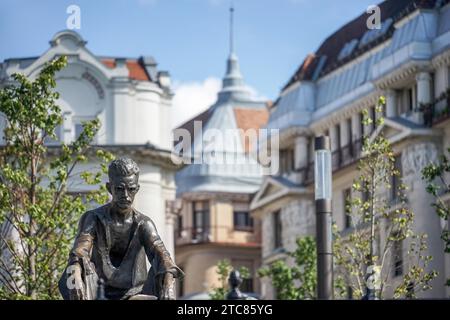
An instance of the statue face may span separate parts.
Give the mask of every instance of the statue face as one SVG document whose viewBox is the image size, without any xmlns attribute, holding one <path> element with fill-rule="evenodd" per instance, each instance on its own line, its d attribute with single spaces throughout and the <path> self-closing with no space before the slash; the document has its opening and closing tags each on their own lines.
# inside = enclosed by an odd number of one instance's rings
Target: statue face
<svg viewBox="0 0 450 320">
<path fill-rule="evenodd" d="M 137 175 L 131 175 L 129 176 L 118 176 L 113 179 L 106 185 L 108 190 L 112 196 L 112 204 L 118 208 L 122 210 L 126 210 L 131 208 L 134 200 L 134 198 L 138 191 L 139 190 L 138 177 Z"/>
</svg>

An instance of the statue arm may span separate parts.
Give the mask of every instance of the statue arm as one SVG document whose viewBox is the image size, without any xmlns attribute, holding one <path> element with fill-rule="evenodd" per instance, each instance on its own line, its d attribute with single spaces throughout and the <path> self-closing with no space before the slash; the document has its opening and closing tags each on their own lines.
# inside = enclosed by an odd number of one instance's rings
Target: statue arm
<svg viewBox="0 0 450 320">
<path fill-rule="evenodd" d="M 95 228 L 95 221 L 91 212 L 86 212 L 81 218 L 79 222 L 77 235 L 75 239 L 73 247 L 69 255 L 68 267 L 66 268 L 65 275 L 60 279 L 66 279 L 61 282 L 60 287 L 61 292 L 64 292 L 63 298 L 73 300 L 84 300 L 90 298 L 89 293 L 86 288 L 86 280 L 84 276 L 88 268 L 90 268 L 89 264 L 93 243 Z"/>
<path fill-rule="evenodd" d="M 182 278 L 184 274 L 181 269 L 176 266 L 160 237 L 153 222 L 150 220 L 146 220 L 141 226 L 141 241 L 145 249 L 146 254 L 150 262 L 154 259 L 155 255 L 157 257 L 159 262 L 158 266 L 155 266 L 155 272 L 157 276 L 162 274 L 171 273 L 174 278 Z"/>
<path fill-rule="evenodd" d="M 84 257 L 90 260 L 93 243 L 95 236 L 95 223 L 94 214 L 91 212 L 86 212 L 81 218 L 79 222 L 78 231 L 74 244 L 73 248 L 70 254 L 69 263 L 70 265 L 75 264 L 81 264 L 81 261 Z"/>
</svg>

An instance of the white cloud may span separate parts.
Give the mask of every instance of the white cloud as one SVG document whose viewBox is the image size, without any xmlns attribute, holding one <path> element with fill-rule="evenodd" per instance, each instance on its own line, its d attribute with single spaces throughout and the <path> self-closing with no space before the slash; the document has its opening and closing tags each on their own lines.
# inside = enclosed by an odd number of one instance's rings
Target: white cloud
<svg viewBox="0 0 450 320">
<path fill-rule="evenodd" d="M 251 94 L 251 96 L 255 99 L 267 101 L 269 100 L 265 95 L 261 94 L 253 87 L 246 85 L 247 90 L 249 90 Z"/>
<path fill-rule="evenodd" d="M 208 108 L 216 102 L 218 93 L 221 89 L 222 85 L 222 80 L 215 77 L 209 77 L 202 82 L 197 82 L 193 81 L 189 82 L 174 82 L 173 89 L 175 93 L 172 103 L 171 121 L 172 129 L 192 118 Z M 248 86 L 246 87 L 254 98 L 262 100 L 269 100 L 265 96 L 260 94 L 255 88 Z"/>
<path fill-rule="evenodd" d="M 202 82 L 191 82 L 179 83 L 175 82 L 173 87 L 175 94 L 173 99 L 172 116 L 171 115 L 172 123 L 172 128 L 177 126 L 190 119 L 196 115 L 202 112 L 214 103 L 217 98 L 217 94 L 221 88 L 221 80 L 214 77 L 209 77 Z"/>
</svg>

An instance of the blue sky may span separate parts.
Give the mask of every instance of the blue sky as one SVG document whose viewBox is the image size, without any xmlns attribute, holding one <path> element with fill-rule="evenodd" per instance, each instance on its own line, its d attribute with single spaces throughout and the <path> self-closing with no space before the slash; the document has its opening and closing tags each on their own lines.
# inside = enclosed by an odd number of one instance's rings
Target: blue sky
<svg viewBox="0 0 450 320">
<path fill-rule="evenodd" d="M 200 111 L 213 99 L 225 70 L 225 62 L 229 49 L 228 33 L 230 0 L 68 0 L 0 0 L 0 61 L 12 57 L 23 57 L 41 55 L 48 47 L 48 42 L 56 32 L 66 28 L 67 7 L 73 3 L 81 7 L 81 28 L 79 32 L 88 43 L 88 48 L 97 55 L 136 57 L 142 55 L 153 55 L 159 64 L 159 68 L 170 72 L 176 89 L 181 92 L 175 102 L 188 101 L 188 111 L 173 122 L 180 122 L 185 118 Z M 241 69 L 247 83 L 260 95 L 274 100 L 283 86 L 308 53 L 315 51 L 323 40 L 345 23 L 365 11 L 368 6 L 380 1 L 370 0 L 234 0 L 235 14 L 235 50 L 240 60 Z"/>
</svg>

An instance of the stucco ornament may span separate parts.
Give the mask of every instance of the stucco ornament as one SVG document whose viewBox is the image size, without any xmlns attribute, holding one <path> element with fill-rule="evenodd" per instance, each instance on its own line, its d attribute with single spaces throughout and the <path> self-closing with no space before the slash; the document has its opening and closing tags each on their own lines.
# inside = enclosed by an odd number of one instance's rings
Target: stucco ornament
<svg viewBox="0 0 450 320">
<path fill-rule="evenodd" d="M 438 152 L 436 145 L 432 143 L 419 143 L 421 144 L 412 145 L 406 148 L 402 155 L 402 162 L 403 176 L 417 175 L 421 176 L 421 171 L 424 167 L 437 160 Z"/>
</svg>

